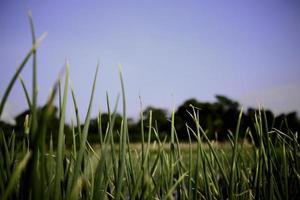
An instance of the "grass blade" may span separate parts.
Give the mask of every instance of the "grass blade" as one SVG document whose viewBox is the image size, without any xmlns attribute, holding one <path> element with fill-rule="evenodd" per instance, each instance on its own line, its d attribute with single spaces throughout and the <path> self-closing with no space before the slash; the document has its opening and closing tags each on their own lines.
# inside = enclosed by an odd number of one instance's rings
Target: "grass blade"
<svg viewBox="0 0 300 200">
<path fill-rule="evenodd" d="M 19 79 L 21 83 L 23 90 L 24 91 L 27 102 L 29 108 L 31 108 L 31 101 L 29 96 L 28 91 L 25 85 L 23 78 L 20 76 L 19 75 Z"/>
<path fill-rule="evenodd" d="M 229 199 L 234 199 L 234 193 L 235 189 L 234 185 L 235 179 L 235 174 L 237 163 L 238 145 L 238 137 L 240 129 L 240 125 L 243 112 L 241 109 L 238 119 L 238 121 L 235 134 L 234 141 L 234 148 L 232 160 L 231 167 L 230 185 L 229 186 Z"/>
<path fill-rule="evenodd" d="M 118 175 L 118 179 L 116 187 L 116 200 L 119 200 L 121 197 L 121 191 L 123 183 L 123 178 L 125 170 L 125 154 L 126 136 L 127 128 L 126 109 L 126 105 L 125 92 L 123 80 L 120 66 L 119 68 L 119 76 L 121 84 L 122 93 L 123 111 L 123 122 L 120 138 L 120 147 L 119 162 Z"/>
<path fill-rule="evenodd" d="M 16 80 L 19 76 L 21 72 L 27 63 L 29 59 L 33 53 L 37 48 L 42 40 L 44 39 L 47 34 L 45 33 L 39 38 L 31 48 L 21 63 L 18 67 L 15 73 L 9 83 L 7 87 L 1 100 L 0 107 L 0 117 L 2 116 L 3 110 L 6 103 L 8 97 Z"/>
<path fill-rule="evenodd" d="M 4 200 L 8 199 L 13 190 L 17 184 L 18 182 L 18 180 L 22 172 L 25 168 L 31 156 L 31 152 L 29 150 L 24 157 L 18 164 L 13 172 L 12 176 L 11 176 L 6 189 L 2 198 Z"/>
<path fill-rule="evenodd" d="M 66 67 L 66 72 L 64 89 L 63 100 L 61 113 L 60 120 L 58 138 L 57 153 L 56 166 L 55 185 L 54 195 L 54 199 L 58 200 L 59 198 L 60 200 L 60 194 L 61 182 L 63 175 L 63 148 L 64 136 L 65 116 L 66 111 L 67 95 L 68 86 L 69 78 L 69 66 L 67 62 Z"/>
<path fill-rule="evenodd" d="M 86 145 L 87 138 L 90 121 L 90 117 L 92 106 L 93 99 L 96 86 L 97 75 L 98 73 L 99 65 L 97 65 L 97 66 L 94 78 L 92 90 L 89 105 L 88 110 L 86 116 L 85 122 L 82 134 L 82 137 L 80 143 L 80 147 L 77 156 L 74 168 L 74 171 L 72 179 L 71 184 L 67 189 L 67 199 L 70 197 L 71 193 L 76 185 L 77 182 L 80 175 L 81 166 L 83 158 Z"/>
</svg>

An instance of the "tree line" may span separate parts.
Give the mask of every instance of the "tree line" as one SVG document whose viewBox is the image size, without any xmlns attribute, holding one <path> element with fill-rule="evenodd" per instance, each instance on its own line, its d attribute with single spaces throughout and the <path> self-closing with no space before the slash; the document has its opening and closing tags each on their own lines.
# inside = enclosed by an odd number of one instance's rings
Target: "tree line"
<svg viewBox="0 0 300 200">
<path fill-rule="evenodd" d="M 202 128 L 206 133 L 210 140 L 225 141 L 229 138 L 230 134 L 235 132 L 239 114 L 241 110 L 239 103 L 225 96 L 217 95 L 215 102 L 202 102 L 195 99 L 188 99 L 174 111 L 174 125 L 179 141 L 188 141 L 189 139 L 188 127 L 191 131 L 196 129 L 194 119 L 190 116 L 194 113 L 197 113 L 197 118 Z M 242 113 L 239 137 L 241 138 L 250 137 L 248 133 L 252 133 L 252 139 L 257 140 L 257 124 L 261 122 L 264 132 L 269 132 L 275 129 L 281 130 L 283 132 L 292 135 L 300 131 L 300 121 L 297 116 L 297 112 L 291 112 L 287 114 L 282 114 L 275 116 L 271 110 L 261 110 L 254 108 L 249 108 Z M 142 113 L 139 119 L 135 121 L 129 118 L 128 121 L 128 129 L 129 137 L 131 142 L 137 142 L 141 141 L 141 132 L 143 128 L 147 139 L 151 111 L 152 126 L 157 133 L 161 140 L 170 139 L 171 127 L 171 117 L 172 113 L 165 109 L 148 106 Z M 108 113 L 102 113 L 97 117 L 92 119 L 90 125 L 88 139 L 89 143 L 98 143 L 100 138 L 100 134 L 105 134 L 112 115 Z M 4 122 L 0 122 L 0 128 L 9 130 L 3 131 L 6 133 L 13 131 L 17 133 L 17 137 L 24 137 L 24 122 L 31 111 L 27 110 L 15 117 L 16 125 L 10 125 Z M 59 109 L 54 106 L 54 111 L 48 122 L 48 132 L 47 137 L 50 138 L 50 134 L 55 144 L 57 138 L 59 123 Z M 72 144 L 72 131 L 77 132 L 78 127 L 75 125 L 65 124 L 66 144 Z M 116 112 L 114 127 L 114 138 L 118 142 L 118 132 L 121 126 L 123 116 Z M 37 113 L 42 113 L 44 108 L 39 108 Z M 151 140 L 155 140 L 155 135 L 151 134 Z M 192 141 L 197 138 L 191 136 Z"/>
</svg>

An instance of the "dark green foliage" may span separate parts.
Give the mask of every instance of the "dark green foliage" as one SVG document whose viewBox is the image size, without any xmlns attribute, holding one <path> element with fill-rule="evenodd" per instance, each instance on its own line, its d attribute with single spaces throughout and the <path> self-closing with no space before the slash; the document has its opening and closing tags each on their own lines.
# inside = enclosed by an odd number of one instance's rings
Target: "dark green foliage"
<svg viewBox="0 0 300 200">
<path fill-rule="evenodd" d="M 180 141 L 188 141 L 188 134 L 186 128 L 188 124 L 191 128 L 195 128 L 195 125 L 188 112 L 192 112 L 190 105 L 192 105 L 199 108 L 199 122 L 206 131 L 209 139 L 220 141 L 224 141 L 228 140 L 230 131 L 235 132 L 239 111 L 238 103 L 231 100 L 223 96 L 217 96 L 218 102 L 212 103 L 201 103 L 194 99 L 188 100 L 178 107 L 175 113 L 175 126 L 177 131 L 178 137 Z M 263 129 L 271 130 L 274 128 L 279 129 L 288 134 L 300 131 L 300 122 L 295 112 L 276 116 L 269 110 L 264 111 L 266 118 L 266 120 L 262 122 Z M 165 138 L 170 139 L 170 120 L 167 110 L 153 107 L 148 107 L 143 111 L 144 129 L 148 129 L 149 111 L 152 111 L 153 126 L 158 130 L 161 141 Z M 245 137 L 246 129 L 249 128 L 252 133 L 252 135 L 256 145 L 258 141 L 258 135 L 256 134 L 255 120 L 255 116 L 260 111 L 257 109 L 250 108 L 245 112 L 243 114 L 243 121 L 241 122 L 239 138 L 243 139 Z M 128 118 L 128 123 L 129 137 L 131 142 L 141 142 L 141 118 L 136 122 Z M 15 118 L 16 124 L 14 126 L 0 122 L 7 128 L 11 130 L 14 129 L 17 134 L 17 139 L 19 138 L 24 126 L 25 117 L 31 113 L 28 109 Z M 48 129 L 52 133 L 54 140 L 54 144 L 56 146 L 59 122 L 58 110 L 55 106 L 53 113 L 49 118 Z M 99 136 L 98 119 L 91 119 L 88 140 L 91 143 L 98 143 Z M 101 128 L 102 138 L 105 133 L 109 120 L 109 113 L 101 113 Z M 113 132 L 113 136 L 116 142 L 119 138 L 117 133 L 117 129 L 121 126 L 122 120 L 122 116 L 116 113 L 115 126 Z M 72 144 L 72 133 L 69 125 L 65 123 L 66 145 L 69 146 Z M 40 116 L 40 113 L 46 108 L 37 108 L 37 115 Z M 75 127 L 76 131 L 78 128 L 83 129 L 83 124 L 79 127 Z M 154 134 L 150 140 L 155 141 Z M 246 139 L 250 139 L 248 135 Z M 191 138 L 194 142 L 195 138 Z"/>
</svg>

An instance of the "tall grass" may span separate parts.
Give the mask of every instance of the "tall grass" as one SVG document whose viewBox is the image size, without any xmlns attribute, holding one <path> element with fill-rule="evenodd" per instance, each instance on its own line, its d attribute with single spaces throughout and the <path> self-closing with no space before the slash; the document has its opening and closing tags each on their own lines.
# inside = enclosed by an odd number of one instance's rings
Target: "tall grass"
<svg viewBox="0 0 300 200">
<path fill-rule="evenodd" d="M 189 113 L 195 124 L 194 129 L 187 125 L 190 141 L 187 149 L 178 140 L 175 126 L 174 111 L 170 120 L 171 132 L 171 141 L 167 144 L 166 140 L 161 140 L 159 133 L 153 124 L 151 110 L 147 129 L 141 123 L 141 139 L 140 148 L 133 148 L 130 143 L 126 114 L 126 102 L 123 78 L 120 70 L 120 82 L 122 94 L 123 119 L 120 127 L 115 127 L 117 101 L 111 113 L 109 99 L 107 94 L 107 108 L 109 112 L 109 120 L 106 131 L 102 133 L 101 112 L 98 116 L 100 148 L 94 149 L 89 145 L 87 138 L 89 131 L 90 117 L 98 70 L 98 66 L 95 74 L 88 109 L 82 131 L 80 126 L 81 122 L 78 114 L 79 110 L 74 92 L 69 83 L 69 67 L 66 63 L 63 95 L 59 95 L 60 105 L 60 121 L 58 138 L 55 147 L 51 136 L 47 129 L 49 117 L 53 111 L 53 106 L 57 92 L 60 88 L 61 77 L 56 81 L 41 115 L 37 115 L 37 79 L 36 74 L 37 66 L 36 59 L 37 47 L 40 40 L 35 40 L 35 36 L 31 14 L 29 15 L 33 41 L 33 46 L 17 70 L 7 87 L 1 100 L 0 109 L 0 116 L 14 84 L 29 59 L 33 58 L 33 90 L 31 100 L 24 82 L 20 79 L 30 111 L 22 133 L 22 137 L 16 140 L 16 132 L 5 132 L 0 126 L 0 196 L 2 200 L 13 199 L 159 199 L 297 199 L 300 195 L 300 158 L 298 133 L 285 133 L 276 129 L 268 130 L 266 114 L 262 111 L 256 114 L 255 123 L 256 133 L 251 133 L 248 128 L 247 135 L 252 139 L 254 134 L 259 135 L 259 145 L 255 145 L 253 139 L 251 146 L 245 146 L 242 141 L 238 141 L 239 127 L 242 120 L 242 110 L 238 119 L 236 132 L 229 137 L 230 150 L 224 150 L 215 145 L 213 141 L 209 140 L 199 121 L 199 109 L 191 105 L 193 112 Z M 67 97 L 69 87 L 71 91 L 76 117 L 77 128 L 73 125 L 72 133 L 73 141 L 72 147 L 66 150 L 64 128 Z M 117 144 L 114 140 L 115 133 L 121 138 Z M 151 145 L 150 140 L 153 134 L 157 141 Z M 196 138 L 196 144 L 191 143 L 192 137 Z"/>
</svg>

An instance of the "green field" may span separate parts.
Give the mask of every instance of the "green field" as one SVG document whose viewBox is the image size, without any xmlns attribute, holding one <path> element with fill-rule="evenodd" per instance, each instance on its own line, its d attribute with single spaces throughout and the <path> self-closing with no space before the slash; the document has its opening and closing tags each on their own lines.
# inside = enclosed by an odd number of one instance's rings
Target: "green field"
<svg viewBox="0 0 300 200">
<path fill-rule="evenodd" d="M 245 134 L 240 132 L 240 124 L 243 120 L 241 112 L 236 123 L 236 132 L 229 134 L 228 143 L 217 143 L 208 139 L 206 132 L 199 123 L 199 110 L 191 104 L 190 116 L 194 122 L 195 128 L 186 126 L 190 141 L 180 144 L 175 127 L 174 112 L 170 120 L 170 140 L 161 140 L 152 120 L 152 112 L 149 110 L 149 120 L 147 129 L 141 124 L 141 135 L 142 141 L 138 143 L 130 143 L 127 121 L 125 91 L 120 70 L 120 79 L 122 90 L 122 101 L 123 109 L 122 122 L 119 127 L 115 127 L 116 107 L 110 109 L 108 100 L 109 119 L 106 131 L 99 134 L 99 145 L 89 145 L 87 138 L 89 132 L 90 116 L 96 83 L 98 67 L 96 71 L 87 113 L 83 128 L 81 129 L 76 99 L 72 89 L 69 84 L 69 67 L 67 63 L 64 78 L 60 77 L 55 84 L 41 115 L 37 115 L 37 101 L 36 52 L 40 39 L 36 40 L 32 20 L 33 45 L 9 83 L 1 99 L 0 110 L 0 117 L 13 86 L 29 59 L 33 58 L 33 96 L 29 97 L 26 86 L 22 83 L 30 110 L 30 114 L 26 118 L 21 136 L 0 127 L 0 196 L 3 200 L 14 199 L 114 199 L 227 199 L 298 199 L 300 195 L 300 158 L 298 133 L 290 131 L 284 132 L 277 129 L 270 129 L 263 125 L 266 121 L 266 117 L 263 111 L 256 113 L 254 125 L 255 133 L 248 130 Z M 77 120 L 77 128 L 73 126 L 72 135 L 72 145 L 66 146 L 64 128 L 65 122 L 67 95 L 70 89 L 72 93 Z M 53 141 L 51 134 L 48 130 L 48 119 L 53 111 L 56 95 L 60 103 L 59 127 L 57 141 Z M 249 140 L 239 140 L 239 134 L 246 135 Z M 258 135 L 258 141 L 254 142 L 253 135 Z M 114 139 L 114 133 L 118 135 L 118 143 Z M 58 91 L 63 91 L 60 96 Z M 156 139 L 152 142 L 151 137 Z"/>
</svg>

